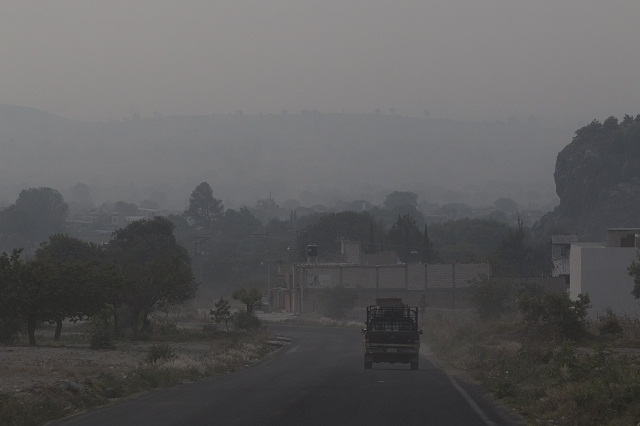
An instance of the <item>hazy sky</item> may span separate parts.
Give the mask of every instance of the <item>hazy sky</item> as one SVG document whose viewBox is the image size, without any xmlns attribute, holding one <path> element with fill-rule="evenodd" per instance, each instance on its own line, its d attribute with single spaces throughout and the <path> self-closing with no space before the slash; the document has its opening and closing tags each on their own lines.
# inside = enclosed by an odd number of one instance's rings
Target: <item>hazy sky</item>
<svg viewBox="0 0 640 426">
<path fill-rule="evenodd" d="M 323 112 L 372 113 L 376 110 L 419 116 L 426 107 L 433 117 L 471 120 L 504 119 L 512 115 L 562 115 L 603 119 L 609 115 L 640 114 L 640 1 L 636 0 L 360 0 L 174 0 L 0 0 L 0 102 L 38 108 L 67 117 L 88 120 L 118 119 L 138 112 L 141 116 L 225 113 L 241 110 L 250 114 L 317 109 Z"/>
</svg>

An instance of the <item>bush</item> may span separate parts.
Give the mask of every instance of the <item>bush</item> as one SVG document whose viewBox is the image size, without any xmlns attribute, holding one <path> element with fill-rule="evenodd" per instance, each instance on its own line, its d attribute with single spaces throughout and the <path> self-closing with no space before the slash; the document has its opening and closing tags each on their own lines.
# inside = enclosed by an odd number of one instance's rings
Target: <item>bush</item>
<svg viewBox="0 0 640 426">
<path fill-rule="evenodd" d="M 155 364 L 159 362 L 166 362 L 171 361 L 177 358 L 177 356 L 174 352 L 172 348 L 167 344 L 159 344 L 157 345 L 153 345 L 149 348 L 145 357 L 144 362 L 148 364 Z"/>
<path fill-rule="evenodd" d="M 232 317 L 230 310 L 230 306 L 229 301 L 221 297 L 218 302 L 215 303 L 215 309 L 210 309 L 210 314 L 212 318 L 218 326 L 222 322 L 226 323 L 225 324 L 228 331 L 228 324 Z"/>
<path fill-rule="evenodd" d="M 621 336 L 623 333 L 623 328 L 619 319 L 613 312 L 611 309 L 607 309 L 607 314 L 605 318 L 601 319 L 598 325 L 598 328 L 600 335 L 613 336 Z"/>
<path fill-rule="evenodd" d="M 261 322 L 259 318 L 252 313 L 249 313 L 244 311 L 240 311 L 233 315 L 233 323 L 235 328 L 250 331 L 259 329 L 261 326 Z"/>
<path fill-rule="evenodd" d="M 471 299 L 480 317 L 484 319 L 493 319 L 501 317 L 510 307 L 513 297 L 513 292 L 509 286 L 500 281 L 492 280 L 485 274 L 480 274 L 478 278 L 474 278 L 470 283 L 471 295 Z"/>
<path fill-rule="evenodd" d="M 95 316 L 89 320 L 90 349 L 105 349 L 113 347 L 111 332 L 111 317 L 112 319 L 114 309 L 112 305 L 107 305 Z"/>
<path fill-rule="evenodd" d="M 586 320 L 587 310 L 590 306 L 589 295 L 578 295 L 578 300 L 572 301 L 567 293 L 559 293 L 546 291 L 539 287 L 528 287 L 522 291 L 518 300 L 518 305 L 528 330 L 531 336 L 547 339 L 565 340 L 563 339 L 581 340 L 587 336 Z"/>
</svg>

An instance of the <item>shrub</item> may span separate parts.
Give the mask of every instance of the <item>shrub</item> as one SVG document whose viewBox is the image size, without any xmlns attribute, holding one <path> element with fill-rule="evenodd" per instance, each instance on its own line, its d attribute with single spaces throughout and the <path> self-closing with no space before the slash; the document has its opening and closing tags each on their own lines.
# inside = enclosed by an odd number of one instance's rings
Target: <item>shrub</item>
<svg viewBox="0 0 640 426">
<path fill-rule="evenodd" d="M 230 310 L 230 306 L 229 301 L 221 297 L 218 302 L 215 303 L 215 309 L 210 310 L 210 314 L 212 318 L 218 326 L 222 322 L 226 323 L 225 324 L 228 331 L 228 324 L 232 317 Z"/>
<path fill-rule="evenodd" d="M 113 347 L 111 332 L 111 323 L 110 319 L 112 318 L 114 309 L 112 305 L 106 305 L 100 312 L 89 320 L 89 327 L 90 345 L 91 349 L 104 349 Z"/>
<path fill-rule="evenodd" d="M 470 283 L 471 295 L 471 299 L 480 317 L 484 319 L 492 319 L 501 317 L 509 308 L 513 297 L 513 293 L 508 285 L 503 282 L 490 279 L 486 274 L 481 274 L 476 278 L 472 279 Z"/>
<path fill-rule="evenodd" d="M 526 287 L 521 293 L 518 299 L 518 305 L 530 335 L 548 339 L 562 340 L 567 339 L 580 340 L 587 336 L 586 322 L 587 310 L 590 306 L 589 295 L 578 295 L 578 300 L 572 301 L 567 293 L 559 293 L 546 291 L 539 287 Z"/>
<path fill-rule="evenodd" d="M 164 336 L 175 335 L 177 332 L 177 320 L 170 318 L 167 314 L 162 317 L 158 317 L 152 316 L 149 320 L 149 329 L 153 331 L 154 336 Z"/>
<path fill-rule="evenodd" d="M 258 329 L 261 327 L 261 323 L 260 319 L 253 314 L 243 311 L 239 311 L 233 315 L 233 323 L 235 328 L 249 331 Z"/>
<path fill-rule="evenodd" d="M 159 362 L 166 362 L 171 361 L 177 358 L 177 356 L 174 352 L 172 348 L 167 344 L 158 344 L 156 345 L 152 345 L 148 350 L 144 359 L 144 362 L 148 364 L 155 364 Z"/>
<path fill-rule="evenodd" d="M 623 333 L 623 328 L 619 319 L 611 309 L 607 309 L 606 314 L 608 315 L 599 321 L 598 328 L 600 335 L 615 336 L 621 336 Z"/>
</svg>

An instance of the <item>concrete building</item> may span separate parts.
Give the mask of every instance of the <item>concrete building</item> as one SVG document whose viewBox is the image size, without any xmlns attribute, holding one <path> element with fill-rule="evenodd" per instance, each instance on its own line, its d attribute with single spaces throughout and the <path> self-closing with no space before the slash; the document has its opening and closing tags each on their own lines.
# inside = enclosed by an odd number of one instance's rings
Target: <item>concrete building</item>
<svg viewBox="0 0 640 426">
<path fill-rule="evenodd" d="M 553 277 L 566 277 L 567 284 L 569 283 L 570 269 L 570 257 L 571 245 L 579 242 L 577 235 L 551 235 L 553 269 L 552 274 Z"/>
<path fill-rule="evenodd" d="M 634 285 L 633 279 L 628 273 L 628 268 L 637 257 L 637 252 L 640 247 L 640 228 L 616 228 L 607 230 L 607 243 L 571 243 L 570 258 L 570 297 L 575 300 L 579 294 L 589 294 L 592 307 L 589 313 L 590 317 L 595 318 L 610 309 L 617 314 L 640 315 L 640 301 L 634 298 L 631 292 Z"/>
</svg>

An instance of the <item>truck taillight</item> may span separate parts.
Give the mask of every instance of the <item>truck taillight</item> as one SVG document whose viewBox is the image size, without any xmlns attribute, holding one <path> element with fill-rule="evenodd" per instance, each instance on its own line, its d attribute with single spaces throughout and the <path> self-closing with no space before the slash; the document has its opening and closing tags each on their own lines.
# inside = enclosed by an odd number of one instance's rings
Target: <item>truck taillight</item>
<svg viewBox="0 0 640 426">
<path fill-rule="evenodd" d="M 368 332 L 364 334 L 364 342 L 365 344 L 369 343 L 369 334 Z"/>
</svg>

